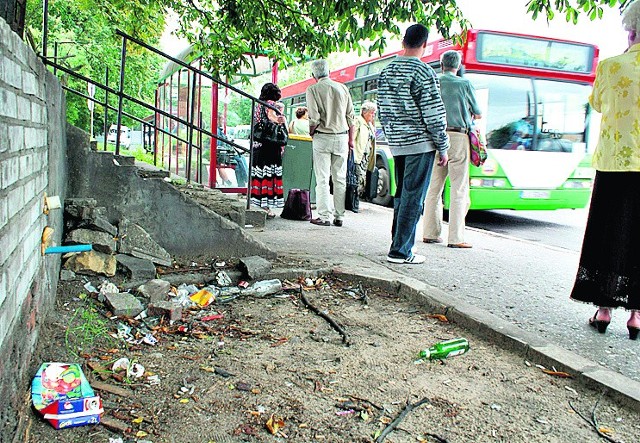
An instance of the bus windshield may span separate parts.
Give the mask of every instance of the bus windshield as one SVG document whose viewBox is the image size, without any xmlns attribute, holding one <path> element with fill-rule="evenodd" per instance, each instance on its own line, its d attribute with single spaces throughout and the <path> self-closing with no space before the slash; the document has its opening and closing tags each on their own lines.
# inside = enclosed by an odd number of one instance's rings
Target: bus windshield
<svg viewBox="0 0 640 443">
<path fill-rule="evenodd" d="M 586 149 L 586 133 L 589 109 L 588 102 L 591 87 L 587 85 L 548 80 L 487 74 L 466 73 L 466 77 L 473 83 L 481 109 L 489 110 L 477 124 L 481 126 L 487 138 L 488 148 L 493 149 L 584 153 Z"/>
</svg>

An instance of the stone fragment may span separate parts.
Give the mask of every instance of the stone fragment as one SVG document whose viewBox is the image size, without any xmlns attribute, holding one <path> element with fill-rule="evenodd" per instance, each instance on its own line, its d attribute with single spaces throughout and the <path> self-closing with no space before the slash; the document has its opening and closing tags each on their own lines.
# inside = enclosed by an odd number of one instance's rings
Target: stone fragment
<svg viewBox="0 0 640 443">
<path fill-rule="evenodd" d="M 152 261 L 138 258 L 124 254 L 117 254 L 116 257 L 118 268 L 121 272 L 127 276 L 129 280 L 137 281 L 153 279 L 156 275 L 156 268 Z"/>
<path fill-rule="evenodd" d="M 69 232 L 65 238 L 65 242 L 71 244 L 89 244 L 93 245 L 93 249 L 106 254 L 110 254 L 114 252 L 116 247 L 116 242 L 113 236 L 105 232 L 86 229 L 76 229 Z"/>
<path fill-rule="evenodd" d="M 272 269 L 272 263 L 262 257 L 258 256 L 242 257 L 239 263 L 240 267 L 246 274 L 249 278 L 253 280 L 258 279 L 268 274 Z"/>
<path fill-rule="evenodd" d="M 150 260 L 155 263 L 164 266 L 171 266 L 172 262 L 170 254 L 156 242 L 152 238 L 143 228 L 136 224 L 130 222 L 126 219 L 122 219 L 119 224 L 119 231 L 118 252 L 132 255 L 136 257 Z"/>
<path fill-rule="evenodd" d="M 117 227 L 110 223 L 108 219 L 97 211 L 97 209 L 104 209 L 102 208 L 96 208 L 96 209 L 89 220 L 85 222 L 87 228 L 93 229 L 108 233 L 113 237 L 117 237 Z"/>
<path fill-rule="evenodd" d="M 168 301 L 168 294 L 171 289 L 171 284 L 167 281 L 160 279 L 152 279 L 137 288 L 137 290 L 140 295 L 149 299 L 152 304 L 159 301 Z"/>
<path fill-rule="evenodd" d="M 97 205 L 96 199 L 90 198 L 70 198 L 65 200 L 64 210 L 69 216 L 79 220 L 85 219 L 89 218 L 92 211 Z"/>
<path fill-rule="evenodd" d="M 94 275 L 104 275 L 110 277 L 114 276 L 116 271 L 116 261 L 115 256 L 91 250 L 93 251 L 90 251 L 74 254 L 64 263 L 64 268 L 72 271 L 77 274 Z"/>
<path fill-rule="evenodd" d="M 144 310 L 144 308 L 139 300 L 130 293 L 124 292 L 122 293 L 111 293 L 105 294 L 105 302 L 115 316 L 134 317 Z"/>
<path fill-rule="evenodd" d="M 63 281 L 72 281 L 76 279 L 76 275 L 73 271 L 66 269 L 61 269 L 60 274 L 60 280 Z"/>
<path fill-rule="evenodd" d="M 150 303 L 147 307 L 147 314 L 150 316 L 163 316 L 167 318 L 171 321 L 181 320 L 182 314 L 182 306 L 178 303 L 170 301 L 158 301 Z"/>
</svg>

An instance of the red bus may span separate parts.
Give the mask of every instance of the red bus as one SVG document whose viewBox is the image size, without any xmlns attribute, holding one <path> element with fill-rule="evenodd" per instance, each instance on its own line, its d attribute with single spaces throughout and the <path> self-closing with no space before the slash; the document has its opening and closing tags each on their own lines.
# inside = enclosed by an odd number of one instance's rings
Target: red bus
<svg viewBox="0 0 640 443">
<path fill-rule="evenodd" d="M 589 201 L 594 172 L 589 163 L 597 133 L 590 126 L 591 111 L 588 101 L 595 75 L 599 52 L 595 45 L 543 37 L 485 30 L 469 30 L 463 45 L 454 44 L 451 40 L 442 39 L 429 43 L 423 60 L 440 73 L 439 59 L 446 50 L 458 50 L 462 56 L 462 73 L 475 87 L 478 101 L 483 111 L 483 118 L 476 122 L 487 141 L 488 159 L 481 167 L 470 166 L 471 209 L 552 209 L 585 207 Z M 330 72 L 330 78 L 348 85 L 357 112 L 362 101 L 376 101 L 378 74 L 401 52 L 399 51 Z M 395 191 L 394 162 L 384 140 L 384 134 L 378 130 L 377 166 L 379 170 L 378 196 L 373 202 L 384 205 L 390 204 Z M 305 105 L 305 91 L 315 80 L 310 79 L 281 88 L 290 118 L 296 107 Z M 449 187 L 447 183 L 444 193 L 445 209 L 449 204 Z"/>
</svg>

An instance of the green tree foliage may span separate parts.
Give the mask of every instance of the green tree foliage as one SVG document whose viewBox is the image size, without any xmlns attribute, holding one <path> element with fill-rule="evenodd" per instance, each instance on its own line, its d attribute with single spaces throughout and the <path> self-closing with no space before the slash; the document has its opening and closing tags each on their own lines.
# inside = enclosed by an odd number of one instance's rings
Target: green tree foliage
<svg viewBox="0 0 640 443">
<path fill-rule="evenodd" d="M 447 37 L 455 30 L 463 33 L 471 24 L 464 18 L 455 0 L 384 0 L 374 1 L 340 0 L 164 0 L 164 4 L 174 10 L 180 18 L 179 34 L 195 45 L 198 52 L 204 54 L 204 62 L 208 69 L 222 76 L 239 71 L 246 62 L 242 55 L 247 53 L 266 54 L 288 65 L 304 57 L 324 57 L 331 53 L 353 51 L 375 53 L 381 53 L 385 50 L 389 36 L 400 34 L 400 23 L 419 22 Z M 631 0 L 530 0 L 525 6 L 534 19 L 541 13 L 549 20 L 557 13 L 564 13 L 567 20 L 576 22 L 581 14 L 586 14 L 591 20 L 600 18 L 604 7 L 624 6 Z M 362 45 L 366 40 L 370 43 L 366 48 Z"/>
<path fill-rule="evenodd" d="M 619 6 L 622 11 L 634 0 L 534 0 L 530 0 L 527 4 L 527 12 L 531 13 L 534 20 L 542 13 L 548 20 L 554 19 L 556 13 L 564 13 L 567 22 L 577 23 L 578 19 L 581 14 L 586 14 L 590 20 L 594 20 L 602 18 L 603 12 L 605 7 L 612 7 Z"/>
<path fill-rule="evenodd" d="M 107 67 L 109 71 L 108 86 L 118 89 L 122 41 L 114 32 L 119 29 L 154 46 L 158 46 L 159 39 L 164 29 L 164 7 L 156 0 L 49 0 L 47 57 L 53 57 L 56 41 L 58 49 L 58 63 L 100 83 L 105 83 Z M 134 45 L 129 45 L 127 49 L 125 92 L 146 102 L 153 103 L 155 83 L 162 61 L 155 55 Z M 67 120 L 72 124 L 89 130 L 89 110 L 85 99 L 74 94 L 67 94 Z M 38 51 L 42 52 L 42 0 L 27 2 L 27 29 L 35 44 Z M 76 80 L 65 74 L 60 74 L 63 84 L 87 94 L 87 83 Z M 97 133 L 101 132 L 104 115 L 104 107 L 95 104 L 94 127 Z M 127 104 L 126 111 L 138 117 L 143 117 L 151 113 L 138 105 Z M 103 102 L 106 95 L 97 87 L 95 97 Z M 117 107 L 117 98 L 112 94 L 109 101 L 111 105 Z M 109 121 L 115 121 L 115 113 L 111 112 Z M 124 125 L 133 125 L 132 121 L 125 121 Z"/>
</svg>

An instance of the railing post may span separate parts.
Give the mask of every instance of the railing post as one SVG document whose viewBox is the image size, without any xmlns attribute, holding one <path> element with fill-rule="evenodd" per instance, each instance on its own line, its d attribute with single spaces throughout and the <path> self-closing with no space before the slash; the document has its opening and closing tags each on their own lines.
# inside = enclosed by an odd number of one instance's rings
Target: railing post
<svg viewBox="0 0 640 443">
<path fill-rule="evenodd" d="M 104 140 L 103 149 L 105 151 L 107 150 L 108 124 L 108 110 L 109 112 L 108 99 L 109 93 L 107 88 L 105 90 L 104 114 L 103 131 L 103 136 Z M 109 69 L 107 66 L 105 69 L 105 85 L 108 89 L 109 82 Z"/>
<path fill-rule="evenodd" d="M 217 152 L 218 142 L 215 137 L 211 137 L 210 143 L 209 186 L 211 188 L 215 188 L 217 173 Z M 218 135 L 218 100 L 219 96 L 217 83 L 212 82 L 211 91 L 211 133 Z"/>
<path fill-rule="evenodd" d="M 55 42 L 54 45 L 54 59 L 53 74 L 56 75 L 57 75 L 57 66 L 56 68 L 58 61 L 57 62 L 58 52 L 58 42 Z"/>
<path fill-rule="evenodd" d="M 246 208 L 249 209 L 251 204 L 252 173 L 252 168 L 254 152 L 253 148 L 255 116 L 255 109 L 256 105 L 255 100 L 252 100 L 251 119 L 251 123 L 249 145 L 248 183 L 247 186 L 247 197 Z"/>
<path fill-rule="evenodd" d="M 42 51 L 43 58 L 46 60 L 47 56 L 48 34 L 48 0 L 43 0 L 43 31 L 42 42 L 43 46 Z"/>
<path fill-rule="evenodd" d="M 158 131 L 157 126 L 158 128 L 158 122 L 159 114 L 156 110 L 160 108 L 159 92 L 157 87 L 155 93 L 155 99 L 154 104 L 155 102 L 156 111 L 153 118 L 153 139 L 152 143 L 153 149 L 154 166 L 157 166 L 157 161 Z"/>
<path fill-rule="evenodd" d="M 119 99 L 117 121 L 117 128 L 116 145 L 115 154 L 119 155 L 121 129 L 122 123 L 122 117 L 124 86 L 125 73 L 126 59 L 126 45 L 127 41 L 126 37 L 123 37 L 122 49 L 121 56 L 120 79 L 119 92 Z"/>
<path fill-rule="evenodd" d="M 195 105 L 196 83 L 196 72 L 192 70 L 191 82 L 190 86 L 191 86 L 190 96 L 191 102 L 190 101 L 189 120 L 188 145 L 187 160 L 187 167 L 186 171 L 187 175 L 187 182 L 191 182 L 191 165 L 192 157 L 193 139 L 194 123 Z"/>
</svg>

